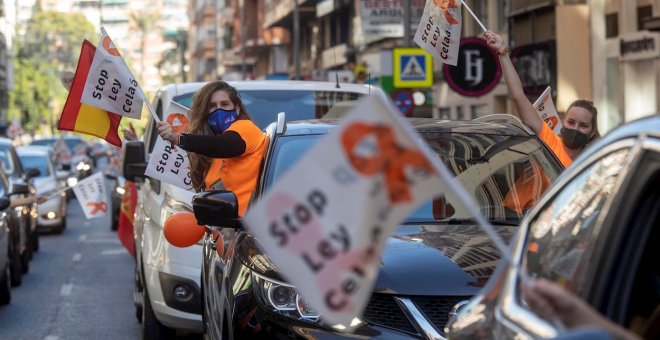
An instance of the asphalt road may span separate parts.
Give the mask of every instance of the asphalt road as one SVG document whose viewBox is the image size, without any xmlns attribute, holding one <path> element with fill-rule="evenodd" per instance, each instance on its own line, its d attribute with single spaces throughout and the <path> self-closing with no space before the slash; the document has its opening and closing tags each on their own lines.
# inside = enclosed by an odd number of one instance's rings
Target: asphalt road
<svg viewBox="0 0 660 340">
<path fill-rule="evenodd" d="M 12 288 L 12 300 L 10 304 L 0 307 L 0 339 L 140 339 L 140 324 L 136 321 L 132 297 L 133 283 L 133 259 L 119 242 L 116 233 L 110 230 L 110 216 L 86 220 L 78 202 L 75 198 L 69 201 L 67 229 L 61 234 L 40 234 L 40 250 L 31 261 L 29 273 L 24 276 L 22 286 Z"/>
</svg>

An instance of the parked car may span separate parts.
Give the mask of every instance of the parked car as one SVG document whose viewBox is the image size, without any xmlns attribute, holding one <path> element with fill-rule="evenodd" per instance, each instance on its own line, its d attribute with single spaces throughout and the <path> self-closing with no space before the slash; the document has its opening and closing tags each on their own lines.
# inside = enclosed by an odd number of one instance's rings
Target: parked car
<svg viewBox="0 0 660 340">
<path fill-rule="evenodd" d="M 36 194 L 48 197 L 54 194 L 62 188 L 61 182 L 57 177 L 55 167 L 51 159 L 48 152 L 39 147 L 33 146 L 18 147 L 17 152 L 24 169 L 39 169 L 40 175 L 33 178 L 33 184 L 36 190 Z M 66 193 L 62 192 L 42 203 L 37 205 L 37 228 L 40 230 L 54 231 L 58 233 L 63 232 L 66 227 L 67 204 Z"/>
<path fill-rule="evenodd" d="M 82 176 L 77 168 L 79 164 L 82 171 L 85 167 L 86 163 L 74 162 L 73 158 L 75 151 L 79 145 L 86 145 L 86 143 L 80 136 L 72 135 L 60 135 L 62 136 L 41 138 L 33 140 L 30 145 L 35 146 L 50 146 L 53 150 L 53 161 L 59 174 L 58 177 L 63 185 L 74 186 Z M 67 199 L 73 198 L 73 193 L 70 190 L 66 192 Z M 92 171 L 91 162 L 87 162 L 89 163 L 87 172 Z M 66 176 L 62 172 L 69 172 Z"/>
<path fill-rule="evenodd" d="M 144 338 L 154 338 L 161 334 L 170 334 L 173 329 L 202 332 L 202 315 L 200 283 L 200 259 L 202 252 L 201 242 L 189 248 L 175 248 L 163 239 L 163 223 L 171 214 L 181 211 L 193 211 L 190 204 L 194 193 L 147 177 L 142 183 L 138 183 L 138 200 L 134 222 L 136 258 L 134 295 L 137 317 L 142 323 Z M 339 116 L 361 97 L 367 95 L 386 96 L 381 89 L 367 85 L 296 81 L 246 81 L 242 82 L 230 82 L 240 93 L 242 100 L 251 116 L 259 127 L 263 128 L 276 118 L 277 113 L 284 111 L 296 119 L 307 119 L 320 117 L 326 114 Z M 132 142 L 127 144 L 124 157 L 124 177 L 128 180 L 136 180 L 135 174 L 128 174 L 126 170 L 130 168 L 141 169 L 136 175 L 144 177 L 144 167 L 158 137 L 154 120 L 150 116 L 143 142 Z M 158 92 L 153 102 L 157 115 L 161 118 L 171 100 L 190 108 L 195 93 L 204 83 L 169 84 Z"/>
<path fill-rule="evenodd" d="M 34 197 L 37 191 L 32 184 L 32 178 L 39 175 L 38 170 L 27 170 L 23 168 L 14 146 L 9 139 L 4 138 L 0 138 L 0 162 L 3 170 L 9 179 L 10 183 L 10 188 L 18 187 L 22 190 L 12 190 L 13 194 L 19 197 Z M 32 257 L 33 252 L 39 251 L 39 240 L 36 226 L 37 222 L 37 205 L 36 200 L 32 200 L 32 204 L 15 207 L 12 212 L 16 218 L 17 227 L 20 232 L 20 242 L 19 251 L 21 255 L 22 272 L 26 274 L 29 270 L 29 262 Z M 27 191 L 21 188 L 26 185 Z"/>
<path fill-rule="evenodd" d="M 660 115 L 627 123 L 612 131 L 586 150 L 556 181 L 539 203 L 524 220 L 512 249 L 514 264 L 502 263 L 489 285 L 468 304 L 447 327 L 451 338 L 553 338 L 561 332 L 557 326 L 542 319 L 530 311 L 521 292 L 520 271 L 525 269 L 531 277 L 544 278 L 558 283 L 582 298 L 606 317 L 648 339 L 660 339 L 660 267 L 657 263 L 660 238 Z"/>
<path fill-rule="evenodd" d="M 16 181 L 12 183 L 3 170 L 0 170 L 0 203 L 2 203 L 2 199 L 7 198 L 9 201 L 9 206 L 2 210 L 0 214 L 0 220 L 9 231 L 7 242 L 8 242 L 7 251 L 8 255 L 7 257 L 9 269 L 10 286 L 21 286 L 23 273 L 28 271 L 24 267 L 24 263 L 29 260 L 26 255 L 26 248 L 25 219 L 22 218 L 23 207 L 11 207 L 11 199 L 13 195 L 24 196 L 30 192 L 27 184 Z"/>
<path fill-rule="evenodd" d="M 9 227 L 7 210 L 11 209 L 8 189 L 8 181 L 5 175 L 0 170 L 0 255 L 0 305 L 5 305 L 11 302 L 12 270 L 12 252 L 14 248 L 11 231 Z"/>
<path fill-rule="evenodd" d="M 370 300 L 363 314 L 352 321 L 354 333 L 341 333 L 346 325 L 331 325 L 302 302 L 295 287 L 286 281 L 251 234 L 237 225 L 238 235 L 229 244 L 222 258 L 216 250 L 220 246 L 213 233 L 206 233 L 202 265 L 202 290 L 204 294 L 204 319 L 207 338 L 215 339 L 332 338 L 444 338 L 443 330 L 451 311 L 476 294 L 488 280 L 500 255 L 487 236 L 460 206 L 454 206 L 455 198 L 438 192 L 438 196 L 424 204 L 405 219 L 389 239 L 381 256 L 380 271 Z M 411 119 L 411 124 L 478 203 L 481 211 L 496 227 L 501 236 L 508 240 L 516 231 L 524 210 L 509 203 L 522 181 L 541 183 L 554 180 L 563 169 L 549 149 L 515 119 L 503 120 L 501 116 L 471 122 Z M 335 125 L 337 121 L 317 121 L 282 123 L 284 119 L 268 127 L 269 147 L 258 180 L 253 200 L 258 200 L 296 160 Z M 237 220 L 236 199 L 232 192 L 222 191 L 215 193 L 200 193 L 193 198 L 193 208 L 199 222 L 219 226 L 230 226 Z"/>
</svg>

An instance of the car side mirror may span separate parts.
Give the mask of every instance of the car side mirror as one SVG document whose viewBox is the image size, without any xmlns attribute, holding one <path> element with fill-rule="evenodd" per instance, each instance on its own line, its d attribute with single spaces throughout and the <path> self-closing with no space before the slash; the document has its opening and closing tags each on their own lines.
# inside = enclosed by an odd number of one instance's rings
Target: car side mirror
<svg viewBox="0 0 660 340">
<path fill-rule="evenodd" d="M 192 201 L 193 211 L 199 225 L 217 226 L 227 228 L 242 229 L 243 227 L 241 220 L 238 214 L 238 201 L 234 192 L 223 190 L 214 190 L 216 191 L 202 192 L 194 195 Z"/>
<path fill-rule="evenodd" d="M 143 141 L 132 141 L 126 143 L 122 151 L 122 157 L 123 163 L 122 174 L 125 179 L 131 181 L 135 181 L 136 178 L 145 178 L 145 174 L 147 163 L 145 157 L 145 147 Z"/>
<path fill-rule="evenodd" d="M 3 211 L 9 207 L 10 207 L 11 203 L 11 201 L 9 198 L 2 196 L 4 197 L 0 197 L 0 211 Z"/>
<path fill-rule="evenodd" d="M 15 195 L 26 195 L 30 193 L 29 186 L 25 183 L 13 183 L 11 189 L 10 194 Z"/>
<path fill-rule="evenodd" d="M 26 173 L 26 179 L 29 179 L 40 176 L 41 174 L 40 170 L 36 168 L 29 168 Z"/>
</svg>

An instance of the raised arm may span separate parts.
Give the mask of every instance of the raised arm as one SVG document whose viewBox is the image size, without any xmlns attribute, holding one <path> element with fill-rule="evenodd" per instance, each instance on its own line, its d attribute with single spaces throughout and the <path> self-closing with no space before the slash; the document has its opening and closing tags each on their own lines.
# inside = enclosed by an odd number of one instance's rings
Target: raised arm
<svg viewBox="0 0 660 340">
<path fill-rule="evenodd" d="M 519 114 L 522 121 L 533 130 L 536 134 L 540 134 L 542 127 L 543 121 L 534 109 L 532 104 L 525 95 L 523 89 L 520 79 L 511 60 L 505 43 L 501 36 L 491 31 L 486 31 L 484 35 L 489 46 L 497 51 L 499 58 L 502 70 L 510 95 L 514 101 Z"/>
</svg>

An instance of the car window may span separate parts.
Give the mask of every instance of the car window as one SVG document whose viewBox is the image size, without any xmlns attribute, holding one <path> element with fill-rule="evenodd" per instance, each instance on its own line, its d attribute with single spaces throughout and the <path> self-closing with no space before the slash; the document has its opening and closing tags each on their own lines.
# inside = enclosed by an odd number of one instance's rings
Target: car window
<svg viewBox="0 0 660 340">
<path fill-rule="evenodd" d="M 262 129 L 274 121 L 278 112 L 285 112 L 287 121 L 304 120 L 326 117 L 338 118 L 344 115 L 346 111 L 353 107 L 362 94 L 351 92 L 323 91 L 297 90 L 239 90 L 241 98 L 255 124 Z M 173 98 L 174 101 L 189 108 L 191 107 L 194 93 L 188 93 Z"/>
<path fill-rule="evenodd" d="M 590 268 L 589 248 L 603 231 L 596 222 L 608 211 L 603 209 L 608 201 L 617 191 L 617 180 L 627 168 L 629 149 L 621 149 L 605 156 L 584 170 L 574 178 L 531 220 L 524 255 L 524 264 L 531 276 L 547 278 L 563 285 L 578 294 L 582 293 L 584 276 Z"/>
<path fill-rule="evenodd" d="M 561 167 L 541 144 L 536 139 L 528 137 L 480 134 L 463 134 L 447 132 L 421 133 L 427 143 L 479 205 L 483 214 L 492 221 L 502 221 L 516 226 L 527 209 L 532 206 L 551 184 L 561 171 Z M 300 136 L 287 136 L 278 138 L 268 172 L 266 186 L 268 187 L 323 135 L 302 135 Z M 453 197 L 445 197 L 438 188 L 438 196 L 424 204 L 408 217 L 408 222 L 429 222 L 433 221 L 471 219 L 466 210 L 452 204 L 457 200 Z"/>
<path fill-rule="evenodd" d="M 0 164 L 5 173 L 9 174 L 13 174 L 15 170 L 15 168 L 13 160 L 8 150 L 0 150 Z"/>
<path fill-rule="evenodd" d="M 24 169 L 36 168 L 41 172 L 39 177 L 43 177 L 50 176 L 50 170 L 48 165 L 48 161 L 47 157 L 35 156 L 21 156 L 20 158 Z"/>
</svg>

